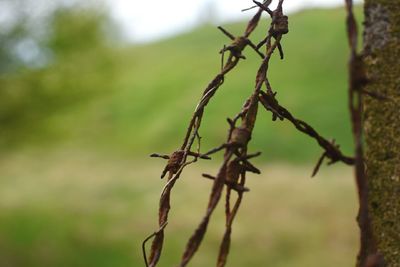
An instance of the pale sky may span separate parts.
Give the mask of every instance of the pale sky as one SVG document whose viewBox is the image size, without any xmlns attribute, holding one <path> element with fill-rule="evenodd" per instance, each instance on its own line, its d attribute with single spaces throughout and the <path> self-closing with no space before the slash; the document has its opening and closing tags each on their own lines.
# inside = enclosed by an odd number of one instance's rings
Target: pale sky
<svg viewBox="0 0 400 267">
<path fill-rule="evenodd" d="M 166 1 L 154 0 L 108 0 L 114 17 L 122 24 L 123 30 L 130 40 L 138 42 L 144 42 L 151 41 L 179 33 L 192 28 L 197 25 L 202 21 L 209 20 L 214 24 L 219 24 L 246 18 L 246 16 L 250 16 L 254 11 L 241 12 L 242 9 L 252 6 L 253 4 L 251 0 L 170 0 Z M 344 0 L 286 0 L 284 6 L 285 11 L 289 13 L 305 8 L 316 7 L 331 7 L 343 5 Z M 356 4 L 362 0 L 355 0 Z"/>
</svg>

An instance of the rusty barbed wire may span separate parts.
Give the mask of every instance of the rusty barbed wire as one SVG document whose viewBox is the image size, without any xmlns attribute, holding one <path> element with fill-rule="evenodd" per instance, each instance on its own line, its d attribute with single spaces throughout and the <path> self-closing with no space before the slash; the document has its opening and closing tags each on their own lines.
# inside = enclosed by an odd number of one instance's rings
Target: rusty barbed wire
<svg viewBox="0 0 400 267">
<path fill-rule="evenodd" d="M 156 266 L 162 251 L 164 236 L 164 229 L 160 227 L 168 221 L 168 216 L 170 208 L 170 195 L 175 183 L 179 178 L 185 166 L 186 166 L 198 160 L 195 155 L 194 160 L 187 162 L 187 158 L 196 139 L 200 140 L 199 131 L 204 110 L 210 100 L 218 89 L 224 82 L 225 75 L 229 73 L 238 63 L 242 59 L 241 54 L 244 49 L 249 45 L 259 54 L 255 46 L 248 38 L 257 26 L 263 10 L 259 9 L 249 22 L 243 35 L 236 38 L 221 27 L 219 28 L 233 41 L 229 49 L 225 49 L 221 51 L 222 55 L 226 51 L 230 52 L 227 60 L 221 70 L 207 86 L 200 101 L 196 107 L 193 115 L 188 127 L 183 143 L 180 149 L 169 156 L 170 161 L 168 163 L 166 169 L 162 172 L 166 171 L 169 173 L 168 177 L 168 181 L 161 194 L 159 208 L 159 229 L 154 236 L 151 248 L 151 252 L 148 266 Z M 179 154 L 180 161 L 171 162 L 173 155 Z M 200 151 L 200 146 L 197 150 Z"/>
<path fill-rule="evenodd" d="M 283 14 L 282 7 L 284 0 L 280 0 L 275 10 L 270 9 L 271 0 L 267 0 L 262 3 L 253 0 L 258 10 L 249 22 L 243 35 L 236 37 L 223 28 L 218 27 L 232 42 L 229 46 L 225 46 L 220 52 L 222 60 L 221 70 L 206 87 L 189 123 L 182 146 L 170 155 L 151 154 L 152 157 L 158 157 L 169 160 L 160 177 L 168 176 L 168 180 L 161 194 L 159 206 L 159 229 L 147 238 L 142 245 L 146 266 L 156 266 L 160 258 L 163 246 L 164 236 L 164 230 L 168 221 L 168 216 L 170 208 L 170 196 L 175 183 L 180 177 L 185 167 L 195 162 L 200 158 L 209 159 L 212 154 L 224 150 L 224 158 L 217 175 L 203 174 L 205 178 L 212 180 L 213 184 L 205 214 L 194 232 L 188 241 L 181 259 L 179 266 L 183 267 L 188 264 L 201 244 L 206 232 L 209 221 L 222 195 L 222 191 L 226 186 L 225 203 L 225 231 L 220 246 L 217 262 L 218 267 L 225 266 L 229 252 L 232 226 L 243 198 L 243 193 L 250 191 L 245 185 L 247 172 L 259 174 L 260 172 L 249 160 L 260 155 L 260 152 L 248 155 L 247 146 L 251 138 L 257 115 L 259 102 L 269 111 L 273 113 L 273 119 L 287 119 L 300 131 L 315 139 L 324 150 L 324 153 L 313 172 L 314 176 L 325 157 L 329 158 L 331 163 L 341 161 L 347 164 L 354 164 L 354 159 L 343 155 L 338 146 L 319 135 L 312 127 L 303 121 L 295 118 L 286 108 L 280 106 L 270 85 L 267 76 L 270 60 L 275 50 L 279 51 L 280 59 L 284 58 L 283 49 L 281 43 L 282 36 L 288 32 L 288 17 Z M 225 75 L 235 68 L 240 60 L 245 58 L 243 52 L 248 45 L 263 59 L 256 75 L 254 90 L 250 97 L 246 100 L 240 112 L 232 119 L 228 119 L 229 129 L 226 143 L 205 153 L 200 152 L 200 138 L 199 131 L 205 108 L 215 93 L 224 82 Z M 271 22 L 264 39 L 256 45 L 248 38 L 256 28 L 263 12 L 267 13 L 271 19 Z M 145 246 L 147 241 L 153 238 L 150 257 L 146 257 Z M 237 197 L 233 205 L 231 205 L 232 191 L 237 192 Z M 198 142 L 197 151 L 193 153 L 192 148 L 197 138 Z M 224 52 L 229 52 L 228 59 L 224 63 Z M 259 51 L 265 45 L 265 54 Z M 194 158 L 188 162 L 189 156 Z M 266 88 L 265 92 L 261 89 Z"/>
<path fill-rule="evenodd" d="M 363 94 L 383 100 L 387 98 L 375 95 L 363 89 L 368 82 L 364 62 L 363 55 L 357 52 L 358 40 L 358 31 L 357 22 L 353 10 L 353 0 L 345 0 L 347 15 L 346 22 L 347 34 L 350 51 L 350 56 L 348 66 L 349 79 L 348 96 L 353 138 L 355 146 L 355 178 L 357 187 L 359 204 L 359 209 L 357 217 L 357 221 L 360 229 L 360 247 L 357 259 L 357 266 L 370 266 L 371 264 L 367 261 L 370 255 L 376 254 L 376 247 L 370 223 L 368 208 L 368 192 L 367 183 L 364 166 L 363 139 Z"/>
<path fill-rule="evenodd" d="M 316 140 L 319 145 L 324 149 L 324 152 L 318 161 L 313 171 L 312 176 L 313 177 L 316 175 L 325 157 L 330 159 L 329 165 L 339 161 L 349 165 L 353 165 L 355 161 L 354 158 L 343 155 L 338 146 L 334 144 L 334 141 L 329 141 L 320 135 L 319 135 L 317 131 L 307 123 L 299 119 L 297 119 L 285 108 L 280 105 L 279 104 L 276 98 L 276 93 L 272 93 L 273 91 L 268 81 L 267 83 L 267 88 L 269 88 L 267 92 L 260 92 L 259 99 L 262 104 L 266 110 L 270 111 L 273 115 L 272 120 L 276 121 L 278 117 L 278 119 L 282 121 L 285 119 L 289 120 L 299 131 L 307 135 Z"/>
</svg>

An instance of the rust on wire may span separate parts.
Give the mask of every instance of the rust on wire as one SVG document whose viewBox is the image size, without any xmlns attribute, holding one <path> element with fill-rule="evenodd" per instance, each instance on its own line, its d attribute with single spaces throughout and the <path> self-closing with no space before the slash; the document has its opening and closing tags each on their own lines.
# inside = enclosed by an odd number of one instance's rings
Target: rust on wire
<svg viewBox="0 0 400 267">
<path fill-rule="evenodd" d="M 278 103 L 267 76 L 270 59 L 277 49 L 282 60 L 284 56 L 281 41 L 283 36 L 289 32 L 288 17 L 284 15 L 282 7 L 284 0 L 280 0 L 274 11 L 270 9 L 271 0 L 267 0 L 262 3 L 254 0 L 255 6 L 248 9 L 258 8 L 257 12 L 249 21 L 243 35 L 235 36 L 222 27 L 217 28 L 231 40 L 231 44 L 222 48 L 221 52 L 221 70 L 206 87 L 200 100 L 195 109 L 190 121 L 181 147 L 170 155 L 151 154 L 152 157 L 158 157 L 168 160 L 161 177 L 168 176 L 167 182 L 162 191 L 159 204 L 159 229 L 145 239 L 142 246 L 146 266 L 156 266 L 160 258 L 163 247 L 165 229 L 170 209 L 170 198 L 172 190 L 176 182 L 180 177 L 185 167 L 195 162 L 199 159 L 209 159 L 212 154 L 223 151 L 223 161 L 216 175 L 203 174 L 203 177 L 210 179 L 213 184 L 204 216 L 188 241 L 184 250 L 179 266 L 183 267 L 187 265 L 193 257 L 200 246 L 205 235 L 211 217 L 223 194 L 225 187 L 225 230 L 220 245 L 216 266 L 221 267 L 225 266 L 230 249 L 232 226 L 242 201 L 245 192 L 250 190 L 245 186 L 248 172 L 259 174 L 260 170 L 251 163 L 250 159 L 259 156 L 260 152 L 248 154 L 248 147 L 256 121 L 259 103 L 268 111 L 272 113 L 273 119 L 288 120 L 300 131 L 315 139 L 324 150 L 323 155 L 318 162 L 313 174 L 315 175 L 324 159 L 328 158 L 333 163 L 340 161 L 346 164 L 354 164 L 355 159 L 343 155 L 338 146 L 319 135 L 313 128 L 303 121 L 296 118 L 285 108 Z M 238 65 L 239 61 L 245 59 L 243 52 L 249 45 L 262 60 L 255 77 L 254 90 L 244 103 L 240 112 L 232 119 L 227 120 L 229 124 L 226 142 L 219 146 L 205 153 L 201 153 L 199 131 L 206 106 L 224 82 L 225 76 Z M 271 18 L 271 22 L 264 38 L 256 45 L 248 38 L 257 27 L 264 11 Z M 145 248 L 146 242 L 153 238 L 150 255 L 147 259 Z M 193 153 L 193 146 L 197 139 L 197 150 Z M 259 50 L 265 46 L 265 53 Z M 237 195 L 234 200 L 232 192 Z M 225 61 L 225 53 L 229 54 Z M 194 158 L 189 161 L 189 156 Z"/>
<path fill-rule="evenodd" d="M 148 261 L 150 266 L 156 266 L 160 258 L 163 246 L 164 236 L 164 228 L 161 227 L 167 222 L 170 208 L 170 195 L 175 183 L 179 178 L 184 168 L 191 163 L 195 162 L 199 158 L 195 156 L 193 160 L 188 162 L 187 159 L 193 145 L 196 140 L 200 140 L 199 135 L 199 131 L 205 107 L 206 107 L 209 101 L 224 82 L 225 77 L 238 63 L 243 58 L 240 56 L 247 45 L 259 52 L 248 38 L 255 29 L 261 17 L 262 10 L 258 10 L 257 12 L 249 22 L 243 35 L 242 38 L 248 40 L 239 46 L 235 40 L 236 38 L 225 30 L 220 28 L 233 42 L 230 46 L 229 50 L 223 49 L 222 54 L 226 51 L 229 52 L 228 58 L 222 67 L 220 73 L 216 75 L 206 87 L 189 123 L 189 125 L 184 140 L 180 149 L 173 153 L 182 153 L 178 151 L 184 151 L 179 161 L 171 162 L 171 159 L 166 157 L 169 161 L 163 172 L 164 176 L 168 171 L 168 182 L 165 187 L 160 198 L 159 209 L 159 229 L 153 237 L 154 237 L 151 248 L 151 253 Z M 217 177 L 218 185 L 221 186 L 221 179 Z"/>
<path fill-rule="evenodd" d="M 287 119 L 301 132 L 307 135 L 316 140 L 319 145 L 325 150 L 322 156 L 318 162 L 312 176 L 315 176 L 319 168 L 322 163 L 324 158 L 330 159 L 329 165 L 330 164 L 340 161 L 344 163 L 349 165 L 353 165 L 355 161 L 354 158 L 343 155 L 338 146 L 323 137 L 307 123 L 301 120 L 297 119 L 285 108 L 281 106 L 278 102 L 276 98 L 276 93 L 272 93 L 272 88 L 271 91 L 261 92 L 259 97 L 262 104 L 266 110 L 270 111 L 273 115 L 273 121 L 277 118 L 281 120 Z"/>
<path fill-rule="evenodd" d="M 166 227 L 167 223 L 167 222 L 161 226 L 159 230 L 153 233 L 146 238 L 142 243 L 142 252 L 144 257 L 144 261 L 146 266 L 147 267 L 149 266 L 146 253 L 146 244 L 149 240 L 155 236 Z"/>
<path fill-rule="evenodd" d="M 353 138 L 355 146 L 355 178 L 358 192 L 359 208 L 357 220 L 360 230 L 360 247 L 357 259 L 357 266 L 370 266 L 367 260 L 370 255 L 376 254 L 376 246 L 371 227 L 368 210 L 368 192 L 367 183 L 364 166 L 363 143 L 363 126 L 362 122 L 363 100 L 363 94 L 369 94 L 363 89 L 368 82 L 363 60 L 363 56 L 357 52 L 358 38 L 358 32 L 356 19 L 353 10 L 353 0 L 345 0 L 347 14 L 346 23 L 348 40 L 350 51 L 350 56 L 348 68 L 349 73 L 348 102 L 350 112 Z"/>
</svg>

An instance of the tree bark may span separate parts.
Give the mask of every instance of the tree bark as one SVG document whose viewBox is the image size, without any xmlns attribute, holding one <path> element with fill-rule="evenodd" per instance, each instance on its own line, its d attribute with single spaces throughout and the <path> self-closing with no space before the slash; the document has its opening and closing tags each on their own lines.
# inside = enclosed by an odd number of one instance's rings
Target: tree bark
<svg viewBox="0 0 400 267">
<path fill-rule="evenodd" d="M 373 93 L 376 97 L 364 96 L 364 125 L 366 152 L 365 157 L 366 174 L 368 187 L 368 204 L 369 216 L 375 244 L 371 251 L 370 259 L 366 261 L 368 266 L 376 266 L 399 267 L 400 263 L 400 0 L 366 0 L 364 9 L 365 15 L 364 44 L 363 56 L 369 82 L 364 91 Z M 382 101 L 381 97 L 387 98 Z"/>
</svg>

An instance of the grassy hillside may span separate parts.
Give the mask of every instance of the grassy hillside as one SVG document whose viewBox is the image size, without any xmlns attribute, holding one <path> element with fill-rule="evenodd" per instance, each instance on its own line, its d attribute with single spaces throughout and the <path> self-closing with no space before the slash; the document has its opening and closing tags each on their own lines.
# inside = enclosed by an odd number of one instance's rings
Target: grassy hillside
<svg viewBox="0 0 400 267">
<path fill-rule="evenodd" d="M 228 40 L 214 27 L 206 26 L 187 34 L 154 44 L 122 49 L 115 58 L 119 65 L 116 76 L 112 83 L 116 89 L 101 99 L 67 117 L 73 124 L 74 132 L 82 142 L 100 144 L 105 147 L 129 152 L 133 154 L 140 155 L 155 151 L 168 152 L 179 146 L 192 112 L 204 88 L 212 77 L 217 73 L 220 65 L 220 56 L 218 52 L 223 44 L 228 44 Z M 282 62 L 276 55 L 270 67 L 271 84 L 278 93 L 278 100 L 298 117 L 307 121 L 328 138 L 335 138 L 345 151 L 349 151 L 351 142 L 346 97 L 346 65 L 348 52 L 346 46 L 344 27 L 344 10 L 308 10 L 290 17 L 290 33 L 284 38 L 283 43 L 286 58 Z M 250 49 L 245 52 L 248 59 L 241 62 L 238 68 L 228 75 L 225 83 L 207 109 L 201 130 L 204 148 L 208 148 L 224 140 L 227 126 L 225 122 L 226 118 L 236 113 L 253 88 L 256 70 L 261 61 Z M 271 123 L 271 115 L 261 110 L 253 141 L 253 147 L 266 152 L 268 159 L 315 159 L 319 154 L 319 149 L 311 140 L 296 132 L 288 122 Z M 265 19 L 253 38 L 254 42 L 260 41 L 268 24 Z M 240 34 L 244 28 L 244 23 L 224 26 L 235 34 Z"/>
<path fill-rule="evenodd" d="M 61 139 L 74 146 L 104 149 L 108 153 L 112 151 L 127 153 L 140 157 L 154 151 L 169 152 L 179 146 L 192 112 L 198 101 L 204 88 L 220 69 L 220 56 L 218 52 L 224 44 L 229 44 L 227 38 L 214 27 L 205 26 L 191 32 L 171 39 L 148 45 L 108 49 L 79 49 L 47 69 L 14 75 L 7 79 L 0 79 L 1 85 L 6 89 L 1 91 L 8 99 L 2 106 L 0 119 L 2 126 L 12 125 L 11 131 L 0 127 L 1 144 L 8 141 L 4 136 L 13 138 L 17 144 Z M 347 54 L 344 26 L 344 11 L 340 9 L 303 11 L 290 17 L 290 32 L 283 41 L 286 58 L 282 62 L 275 54 L 270 69 L 270 80 L 278 95 L 278 100 L 298 117 L 307 121 L 328 138 L 334 138 L 348 152 L 351 142 L 346 95 L 346 70 Z M 241 62 L 237 68 L 227 76 L 226 81 L 206 110 L 201 133 L 205 150 L 225 140 L 227 125 L 226 118 L 235 115 L 254 87 L 255 74 L 261 60 L 249 48 L 245 53 L 248 59 Z M 252 143 L 253 147 L 266 152 L 264 158 L 284 160 L 314 160 L 320 155 L 320 150 L 313 141 L 296 132 L 288 122 L 271 123 L 271 115 L 261 110 Z M 269 23 L 265 18 L 251 39 L 256 43 L 262 39 Z M 223 26 L 233 33 L 239 35 L 245 27 L 244 22 Z M 21 95 L 14 92 L 26 90 L 26 97 L 20 101 Z"/>
</svg>

